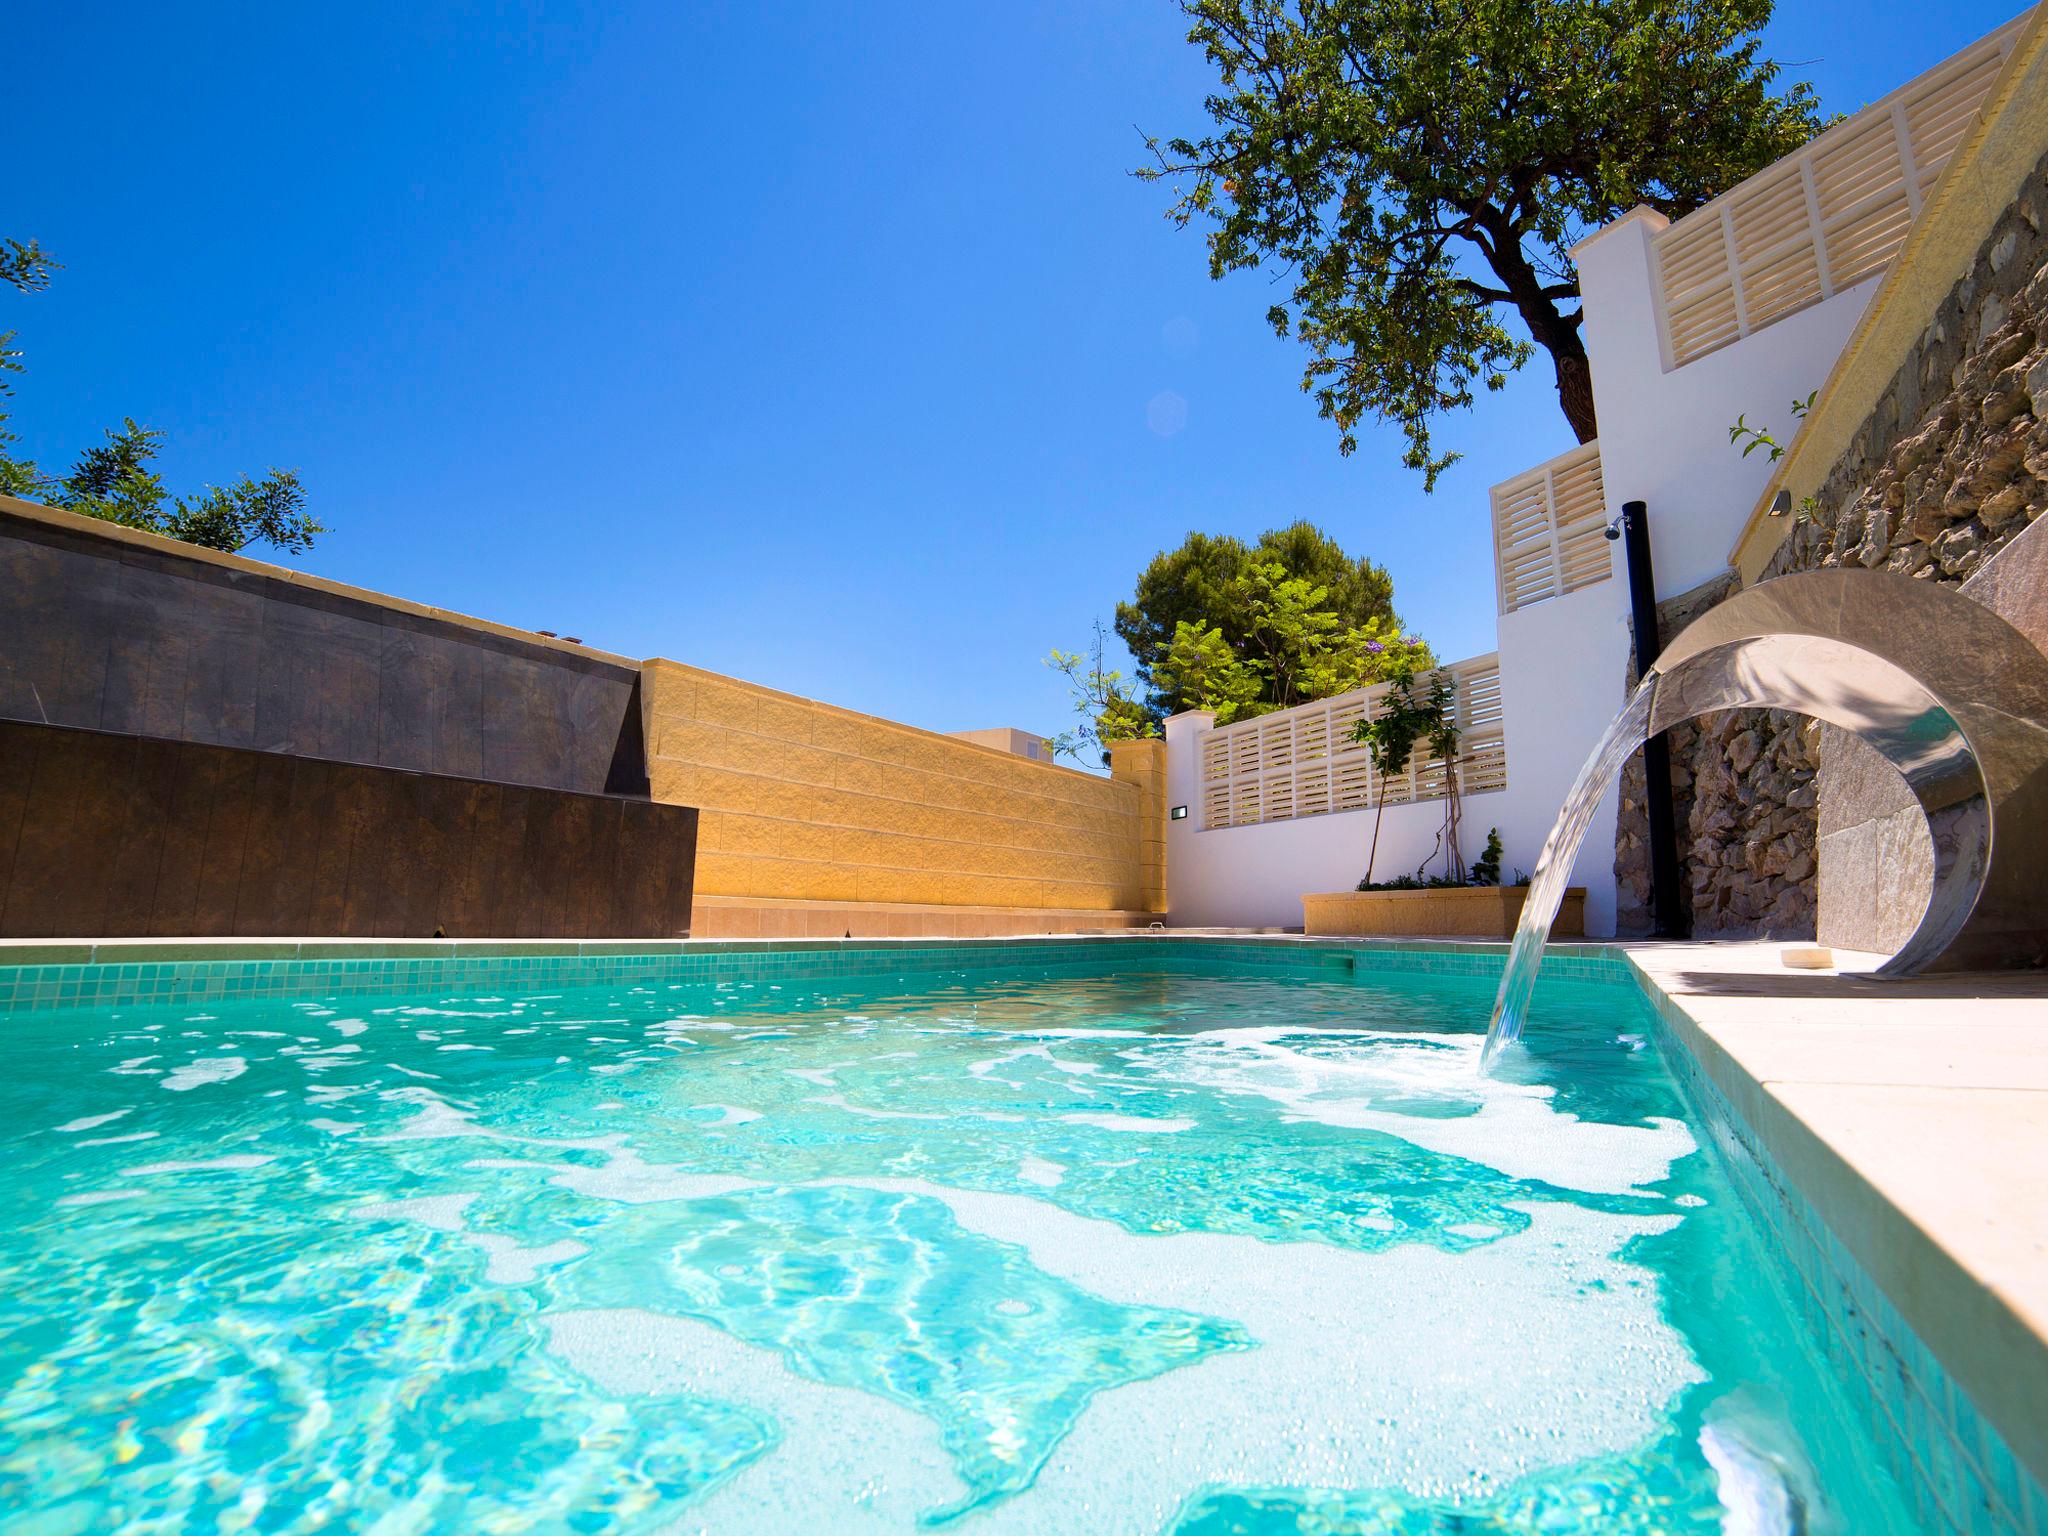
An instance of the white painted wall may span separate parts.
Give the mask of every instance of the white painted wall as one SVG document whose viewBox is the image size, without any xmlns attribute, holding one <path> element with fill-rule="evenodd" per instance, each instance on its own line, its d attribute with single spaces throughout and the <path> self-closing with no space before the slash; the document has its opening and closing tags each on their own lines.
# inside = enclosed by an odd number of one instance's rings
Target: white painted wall
<svg viewBox="0 0 2048 1536">
<path fill-rule="evenodd" d="M 1513 613 L 1501 620 L 1501 665 L 1508 765 L 1507 789 L 1464 798 L 1460 841 L 1468 862 L 1483 851 L 1488 830 L 1497 826 L 1502 834 L 1504 879 L 1531 871 L 1579 766 L 1620 705 L 1628 642 L 1625 616 L 1613 603 L 1622 583 L 1609 582 Z M 1187 806 L 1187 818 L 1167 821 L 1168 922 L 1176 926 L 1300 927 L 1304 893 L 1353 889 L 1364 874 L 1373 835 L 1373 812 L 1361 810 L 1209 830 L 1201 829 L 1198 735 L 1212 725 L 1213 715 L 1191 711 L 1166 721 L 1168 806 Z M 1445 811 L 1441 800 L 1387 806 L 1380 829 L 1375 874 L 1381 880 L 1412 871 L 1433 851 Z M 1596 813 L 1572 882 L 1588 887 L 1587 932 L 1601 937 L 1613 933 L 1615 898 L 1612 864 L 1617 797 L 1611 791 Z"/>
<path fill-rule="evenodd" d="M 1611 515 L 1630 499 L 1647 502 L 1658 596 L 1672 597 L 1724 572 L 1734 543 L 1769 478 L 1765 451 L 1742 457 L 1727 429 L 1742 414 L 1788 441 L 1796 424 L 1788 405 L 1822 384 L 1877 285 L 1873 279 L 1679 369 L 1665 370 L 1649 240 L 1666 224 L 1654 210 L 1639 209 L 1585 239 L 1575 250 L 1585 304 L 1605 497 Z M 1468 799 L 1464 819 L 1466 857 L 1479 853 L 1489 825 L 1503 832 L 1505 876 L 1531 869 L 1575 775 L 1622 703 L 1629 645 L 1627 573 L 1616 541 L 1611 579 L 1501 616 L 1497 625 L 1509 766 L 1506 790 Z M 1212 717 L 1192 712 L 1167 721 L 1169 804 L 1189 807 L 1188 818 L 1167 823 L 1168 920 L 1177 925 L 1300 926 L 1303 893 L 1351 889 L 1363 873 L 1373 814 L 1361 811 L 1201 831 L 1196 737 Z M 1587 932 L 1611 936 L 1617 907 L 1612 855 L 1619 795 L 1611 789 L 1597 812 L 1574 868 L 1573 883 L 1587 887 Z M 1430 849 L 1443 818 L 1440 801 L 1387 808 L 1376 869 L 1381 878 L 1414 869 Z"/>
<path fill-rule="evenodd" d="M 1769 460 L 1763 448 L 1745 458 L 1728 440 L 1728 429 L 1741 415 L 1788 443 L 1797 423 L 1788 406 L 1821 386 L 1878 284 L 1878 276 L 1676 370 L 1665 371 L 1650 239 L 1669 222 L 1652 209 L 1640 208 L 1589 236 L 1574 249 L 1586 314 L 1583 331 L 1591 366 L 1606 501 L 1612 514 L 1630 499 L 1647 502 L 1657 594 L 1665 598 L 1688 590 L 1726 570 L 1733 545 L 1768 481 Z"/>
<path fill-rule="evenodd" d="M 1201 830 L 1196 736 L 1213 725 L 1213 714 L 1189 711 L 1166 721 L 1168 806 L 1187 806 L 1187 818 L 1169 821 L 1166 847 L 1169 925 L 1301 928 L 1303 894 L 1354 889 L 1364 874 L 1373 832 L 1373 812 L 1360 810 L 1210 830 Z M 1387 806 L 1380 831 L 1375 873 L 1381 880 L 1413 871 L 1433 847 L 1445 813 L 1441 800 Z M 1486 832 L 1506 796 L 1498 792 L 1465 797 L 1462 840 L 1468 861 L 1483 850 Z"/>
<path fill-rule="evenodd" d="M 1501 682 L 1508 756 L 1507 790 L 1500 796 L 1505 878 L 1512 879 L 1515 868 L 1530 872 L 1580 767 L 1623 703 L 1630 637 L 1627 621 L 1626 581 L 1617 578 L 1517 610 L 1499 619 Z M 1614 933 L 1616 894 L 1613 867 L 1618 794 L 1611 789 L 1597 810 L 1574 867 L 1572 883 L 1587 888 L 1586 926 L 1589 936 L 1604 937 Z"/>
</svg>

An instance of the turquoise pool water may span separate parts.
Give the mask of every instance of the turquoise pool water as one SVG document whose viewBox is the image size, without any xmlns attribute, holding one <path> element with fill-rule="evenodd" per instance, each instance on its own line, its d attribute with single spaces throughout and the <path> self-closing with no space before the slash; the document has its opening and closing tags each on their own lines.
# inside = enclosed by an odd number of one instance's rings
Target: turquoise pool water
<svg viewBox="0 0 2048 1536">
<path fill-rule="evenodd" d="M 1247 971 L 1192 954 L 1125 964 L 853 980 L 255 1001 L 10 1016 L 0 1106 L 8 1221 L 0 1250 L 0 1505 L 8 1532 L 372 1531 L 1551 1532 L 1908 1532 L 1897 1493 L 1665 1071 L 1647 1006 L 1627 987 L 1545 982 L 1528 1038 L 1494 1079 L 1475 1072 L 1493 987 L 1481 977 Z"/>
</svg>

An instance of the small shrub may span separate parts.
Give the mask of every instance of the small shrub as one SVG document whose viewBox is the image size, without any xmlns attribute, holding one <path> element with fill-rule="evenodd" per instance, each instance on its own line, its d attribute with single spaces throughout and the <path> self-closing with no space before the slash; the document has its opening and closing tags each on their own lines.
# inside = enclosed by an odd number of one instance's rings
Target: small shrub
<svg viewBox="0 0 2048 1536">
<path fill-rule="evenodd" d="M 1498 827 L 1489 829 L 1484 851 L 1473 863 L 1471 870 L 1471 883 L 1476 886 L 1495 886 L 1500 885 L 1503 849 Z"/>
</svg>

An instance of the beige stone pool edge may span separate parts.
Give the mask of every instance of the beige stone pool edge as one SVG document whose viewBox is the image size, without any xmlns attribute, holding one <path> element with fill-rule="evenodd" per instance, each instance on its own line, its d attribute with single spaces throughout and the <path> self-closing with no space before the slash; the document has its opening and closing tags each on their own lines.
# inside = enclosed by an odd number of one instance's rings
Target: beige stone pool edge
<svg viewBox="0 0 2048 1536">
<path fill-rule="evenodd" d="M 2036 973 L 1876 982 L 1851 974 L 1785 970 L 1777 944 L 1655 945 L 1553 944 L 1554 955 L 1624 954 L 1665 1022 L 1787 1181 L 1820 1216 L 2037 1479 L 2048 1483 L 2048 975 Z M 1466 941 L 1366 940 L 1187 929 L 953 939 L 583 941 L 483 940 L 0 941 L 0 966 L 244 960 L 606 955 L 938 947 L 1101 942 L 1172 944 L 1218 937 L 1278 946 L 1432 949 L 1439 952 L 1500 953 L 1504 945 Z M 1852 970 L 1878 957 L 1841 956 Z"/>
<path fill-rule="evenodd" d="M 1776 944 L 1625 946 L 1665 1024 L 1742 1118 L 1783 1179 L 1803 1196 L 2037 1480 L 2048 1482 L 2048 976 L 2038 972 L 1877 982 L 1858 975 L 1787 971 Z M 1874 965 L 1880 957 L 1837 954 L 1852 970 Z"/>
</svg>

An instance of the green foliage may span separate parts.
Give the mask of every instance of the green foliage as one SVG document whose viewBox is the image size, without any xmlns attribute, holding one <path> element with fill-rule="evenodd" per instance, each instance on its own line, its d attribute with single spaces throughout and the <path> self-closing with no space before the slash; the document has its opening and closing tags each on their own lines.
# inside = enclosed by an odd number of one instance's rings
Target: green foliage
<svg viewBox="0 0 2048 1536">
<path fill-rule="evenodd" d="M 1154 720 L 1188 709 L 1214 709 L 1221 723 L 1343 691 L 1384 676 L 1404 658 L 1427 667 L 1427 647 L 1403 638 L 1393 609 L 1391 578 L 1370 560 L 1353 560 L 1334 539 L 1305 521 L 1264 533 L 1252 546 L 1234 537 L 1191 533 L 1179 548 L 1157 555 L 1138 579 L 1133 601 L 1117 605 L 1116 631 L 1137 662 L 1137 676 L 1148 688 L 1146 707 Z"/>
<path fill-rule="evenodd" d="M 231 487 L 210 487 L 192 500 L 170 494 L 150 466 L 163 433 L 144 428 L 130 418 L 121 429 L 107 432 L 107 444 L 88 448 L 67 476 L 36 480 L 35 497 L 53 506 L 230 553 L 260 541 L 290 553 L 302 553 L 325 528 L 304 512 L 305 495 L 295 472 L 274 469 L 260 481 L 246 476 Z"/>
<path fill-rule="evenodd" d="M 1398 424 L 1408 440 L 1405 460 L 1429 485 L 1456 458 L 1432 448 L 1431 421 L 1473 402 L 1475 385 L 1495 390 L 1540 348 L 1551 356 L 1563 411 L 1582 442 L 1596 432 L 1570 246 L 1587 231 L 1642 203 L 1675 219 L 1804 143 L 1821 125 L 1810 86 L 1777 90 L 1779 67 L 1757 51 L 1770 0 L 1257 0 L 1180 0 L 1190 33 L 1220 77 L 1204 106 L 1215 130 L 1202 138 L 1147 139 L 1154 161 L 1137 174 L 1173 182 L 1172 220 L 1205 223 L 1211 276 L 1269 265 L 1292 289 L 1267 315 L 1279 336 L 1294 335 L 1310 352 L 1302 382 L 1349 452 L 1366 417 Z"/>
<path fill-rule="evenodd" d="M 1778 462 L 1786 450 L 1769 428 L 1749 426 L 1745 413 L 1740 413 L 1736 422 L 1727 429 L 1731 445 L 1740 444 L 1742 457 L 1746 458 L 1760 447 L 1768 451 L 1768 462 Z M 1792 401 L 1789 408 L 1794 419 L 1803 419 L 1810 413 L 1818 393 L 1816 389 L 1803 398 Z M 1817 499 L 1810 494 L 1801 498 L 1798 507 L 1796 521 L 1801 523 L 1810 522 L 1818 509 Z M 1771 515 L 1779 515 L 1782 509 L 1774 503 Z"/>
<path fill-rule="evenodd" d="M 1374 771 L 1382 780 L 1405 773 L 1416 745 L 1427 739 L 1433 742 L 1448 740 L 1453 751 L 1458 733 L 1448 714 L 1455 694 L 1455 683 L 1442 674 L 1419 680 L 1411 668 L 1397 671 L 1374 716 L 1355 722 L 1350 740 L 1367 745 Z"/>
<path fill-rule="evenodd" d="M 1153 669 L 1155 683 L 1192 708 L 1214 711 L 1219 725 L 1355 689 L 1380 678 L 1392 667 L 1429 664 L 1428 646 L 1391 632 L 1378 617 L 1361 626 L 1345 625 L 1329 607 L 1328 589 L 1285 574 L 1278 564 L 1253 564 L 1234 582 L 1229 594 L 1250 620 L 1241 650 L 1232 647 L 1219 626 L 1204 630 L 1191 621 L 1181 620 L 1168 655 Z"/>
<path fill-rule="evenodd" d="M 1273 707 L 1263 700 L 1265 680 L 1255 665 L 1246 662 L 1232 649 L 1220 628 L 1202 628 L 1193 621 L 1181 620 L 1167 655 L 1154 669 L 1155 682 L 1196 708 L 1212 710 L 1220 726 Z"/>
<path fill-rule="evenodd" d="M 57 265 L 32 241 L 25 244 L 13 239 L 0 239 L 0 280 L 24 292 L 35 292 L 47 285 L 49 271 Z M 23 466 L 9 456 L 7 448 L 17 437 L 5 427 L 6 415 L 0 412 L 0 494 L 25 497 L 34 484 L 33 466 Z M 13 395 L 13 386 L 7 375 L 24 372 L 21 352 L 12 345 L 16 333 L 11 330 L 0 333 L 0 399 Z"/>
<path fill-rule="evenodd" d="M 1496 886 L 1500 884 L 1503 849 L 1499 829 L 1490 827 L 1483 854 L 1473 862 L 1471 869 L 1471 883 L 1476 886 Z"/>
<path fill-rule="evenodd" d="M 0 494 L 41 501 L 52 506 L 231 553 L 261 541 L 289 553 L 302 553 L 325 528 L 305 512 L 305 494 L 295 471 L 272 469 L 261 481 L 247 476 L 229 487 L 210 487 L 191 499 L 170 493 L 152 467 L 163 435 L 127 418 L 120 429 L 107 431 L 107 443 L 87 448 L 67 475 L 47 477 L 33 461 L 15 458 L 10 448 L 17 440 L 0 412 Z M 34 241 L 0 240 L 0 279 L 27 293 L 46 286 L 49 272 L 58 266 Z M 13 394 L 8 374 L 24 371 L 11 332 L 0 333 L 0 398 Z"/>
<path fill-rule="evenodd" d="M 1433 889 L 1466 888 L 1476 882 L 1450 875 L 1428 877 L 1402 874 L 1385 881 L 1373 881 L 1368 877 L 1357 884 L 1356 889 L 1363 892 L 1370 891 Z"/>
<path fill-rule="evenodd" d="M 1448 763 L 1455 754 L 1459 733 L 1450 713 L 1456 685 L 1445 673 L 1419 679 L 1411 667 L 1402 667 L 1393 673 L 1390 686 L 1373 715 L 1355 722 L 1350 740 L 1365 744 L 1379 783 L 1405 772 L 1417 744 L 1428 739 L 1434 753 Z M 1384 806 L 1384 794 L 1379 795 L 1367 871 L 1358 889 L 1387 888 L 1371 882 Z"/>
<path fill-rule="evenodd" d="M 7 414 L 0 410 L 0 495 L 27 498 L 35 488 L 38 478 L 33 464 L 13 459 L 10 447 L 17 439 L 17 435 L 7 429 Z M 0 400 L 12 395 L 14 389 L 8 375 L 23 371 L 20 352 L 11 346 L 14 332 L 0 332 Z"/>
<path fill-rule="evenodd" d="M 1092 646 L 1088 653 L 1069 653 L 1054 649 L 1045 662 L 1068 680 L 1077 721 L 1073 729 L 1045 739 L 1055 757 L 1067 757 L 1079 762 L 1087 755 L 1094 754 L 1102 766 L 1109 766 L 1111 743 L 1158 736 L 1158 726 L 1130 691 L 1119 670 L 1105 669 L 1106 630 L 1099 620 L 1095 622 Z"/>
<path fill-rule="evenodd" d="M 60 265 L 45 253 L 35 241 L 23 242 L 12 239 L 0 239 L 0 281 L 26 292 L 38 291 L 47 285 L 49 273 Z"/>
<path fill-rule="evenodd" d="M 1768 428 L 1752 427 L 1746 423 L 1746 413 L 1741 413 L 1736 423 L 1727 428 L 1731 445 L 1740 444 L 1742 457 L 1746 458 L 1759 448 L 1767 449 L 1769 462 L 1777 462 L 1786 450 Z M 1818 393 L 1817 389 L 1802 400 L 1794 400 L 1789 408 L 1794 419 L 1803 419 L 1811 410 Z"/>
</svg>

